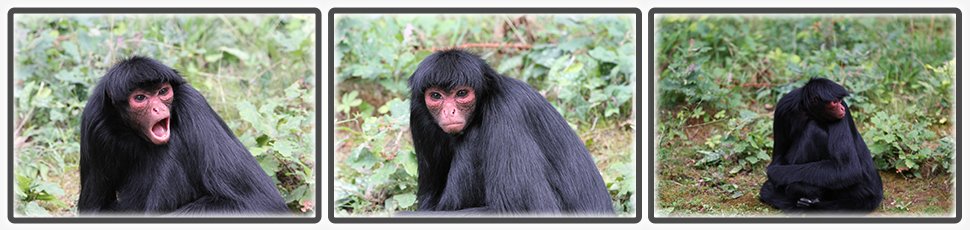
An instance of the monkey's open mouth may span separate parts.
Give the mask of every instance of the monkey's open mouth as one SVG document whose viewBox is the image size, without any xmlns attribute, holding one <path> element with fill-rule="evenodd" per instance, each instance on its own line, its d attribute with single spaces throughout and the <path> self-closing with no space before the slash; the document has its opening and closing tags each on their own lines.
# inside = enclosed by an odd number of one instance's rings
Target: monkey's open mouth
<svg viewBox="0 0 970 230">
<path fill-rule="evenodd" d="M 165 118 L 160 120 L 151 127 L 151 138 L 153 143 L 158 144 L 166 143 L 168 141 L 170 132 L 169 126 L 170 124 L 170 118 Z"/>
</svg>

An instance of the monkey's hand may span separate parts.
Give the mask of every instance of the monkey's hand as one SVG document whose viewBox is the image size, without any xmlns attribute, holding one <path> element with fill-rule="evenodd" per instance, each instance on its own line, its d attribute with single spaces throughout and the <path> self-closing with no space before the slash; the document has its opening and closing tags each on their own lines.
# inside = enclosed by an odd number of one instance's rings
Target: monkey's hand
<svg viewBox="0 0 970 230">
<path fill-rule="evenodd" d="M 797 201 L 796 206 L 796 207 L 803 208 L 808 208 L 812 207 L 816 204 L 820 202 L 821 201 L 817 198 L 812 199 L 806 198 L 801 198 Z"/>
</svg>

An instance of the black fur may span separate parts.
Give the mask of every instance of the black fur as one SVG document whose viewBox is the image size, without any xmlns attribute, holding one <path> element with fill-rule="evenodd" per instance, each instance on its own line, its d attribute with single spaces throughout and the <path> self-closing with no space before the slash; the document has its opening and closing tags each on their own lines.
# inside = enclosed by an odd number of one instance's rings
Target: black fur
<svg viewBox="0 0 970 230">
<path fill-rule="evenodd" d="M 612 202 L 599 172 L 583 143 L 549 102 L 524 82 L 498 74 L 476 55 L 457 50 L 448 50 L 432 54 L 421 62 L 408 82 L 412 92 L 411 130 L 419 165 L 418 211 L 442 211 L 446 213 L 539 214 L 553 215 L 564 214 L 603 215 L 613 214 Z M 448 90 L 458 86 L 468 86 L 474 89 L 477 100 L 477 107 L 468 125 L 460 135 L 449 135 L 438 126 L 425 105 L 423 93 L 428 87 L 438 87 Z"/>
<path fill-rule="evenodd" d="M 763 202 L 787 212 L 871 212 L 878 207 L 882 199 L 882 182 L 875 168 L 869 151 L 855 125 L 847 104 L 841 103 L 845 110 L 845 117 L 836 121 L 827 121 L 820 118 L 826 102 L 840 100 L 849 94 L 841 85 L 826 79 L 813 78 L 806 85 L 787 94 L 779 101 L 775 111 L 773 159 L 767 168 L 768 179 L 761 188 L 760 197 Z"/>
<path fill-rule="evenodd" d="M 201 94 L 193 88 L 174 70 L 152 59 L 134 56 L 117 64 L 109 70 L 92 92 L 82 115 L 80 172 L 81 188 L 78 209 L 81 215 L 113 214 L 134 215 L 182 214 L 201 215 L 268 215 L 285 214 L 288 210 L 278 190 L 250 153 L 238 140 Z M 155 86 L 165 82 L 170 83 L 175 94 L 170 117 L 170 139 L 167 144 L 155 145 L 143 138 L 124 121 L 128 108 L 128 96 L 135 89 Z"/>
</svg>

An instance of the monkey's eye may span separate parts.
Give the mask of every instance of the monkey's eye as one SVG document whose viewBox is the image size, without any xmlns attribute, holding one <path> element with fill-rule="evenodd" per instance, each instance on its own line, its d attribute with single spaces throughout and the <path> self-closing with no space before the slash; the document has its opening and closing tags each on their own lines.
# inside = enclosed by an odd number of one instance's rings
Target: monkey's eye
<svg viewBox="0 0 970 230">
<path fill-rule="evenodd" d="M 432 92 L 430 95 L 432 99 L 441 99 L 442 97 L 442 95 L 441 94 L 436 92 Z"/>
<path fill-rule="evenodd" d="M 135 98 L 134 99 L 139 102 L 143 101 L 148 98 L 144 95 L 137 95 L 133 97 Z"/>
<path fill-rule="evenodd" d="M 158 93 L 160 95 L 167 95 L 168 91 L 169 93 L 169 88 L 165 87 L 164 87 L 160 89 Z"/>
<path fill-rule="evenodd" d="M 468 90 L 459 90 L 456 94 L 456 96 L 461 97 L 462 97 L 466 96 L 468 92 L 466 91 Z"/>
</svg>

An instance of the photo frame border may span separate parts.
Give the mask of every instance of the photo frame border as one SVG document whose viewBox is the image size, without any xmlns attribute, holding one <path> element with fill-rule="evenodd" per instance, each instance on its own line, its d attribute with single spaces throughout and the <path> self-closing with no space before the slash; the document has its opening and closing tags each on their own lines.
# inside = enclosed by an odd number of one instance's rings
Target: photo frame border
<svg viewBox="0 0 970 230">
<path fill-rule="evenodd" d="M 698 15 L 713 14 L 831 14 L 909 14 L 913 15 L 926 14 L 953 14 L 955 18 L 955 57 L 956 61 L 955 92 L 955 99 L 954 103 L 955 111 L 956 148 L 954 165 L 956 165 L 955 176 L 955 217 L 863 217 L 857 216 L 835 217 L 790 217 L 786 216 L 774 217 L 656 217 L 656 204 L 657 190 L 655 182 L 655 174 L 660 171 L 655 171 L 655 139 L 656 135 L 655 118 L 648 124 L 651 137 L 649 141 L 649 165 L 652 169 L 649 178 L 649 184 L 652 195 L 649 199 L 649 209 L 648 220 L 653 223 L 958 223 L 962 218 L 961 200 L 962 191 L 961 176 L 962 171 L 961 156 L 961 116 L 961 92 L 962 30 L 961 11 L 957 8 L 672 8 L 660 7 L 649 10 L 648 15 L 648 32 L 651 40 L 648 46 L 650 67 L 648 71 L 651 81 L 649 88 L 649 106 L 651 117 L 654 117 L 655 96 L 655 84 L 659 76 L 655 76 L 655 44 L 657 37 L 655 33 L 656 23 L 655 19 L 657 14 L 694 14 Z"/>
<path fill-rule="evenodd" d="M 13 224 L 32 223 L 318 223 L 322 219 L 321 194 L 321 169 L 319 165 L 322 153 L 321 144 L 322 125 L 320 121 L 322 116 L 321 87 L 322 74 L 321 43 L 322 34 L 321 11 L 316 7 L 294 8 L 41 8 L 21 7 L 9 9 L 7 16 L 7 44 L 8 84 L 7 88 L 8 104 L 8 124 L 13 124 L 14 114 L 14 41 L 15 15 L 36 14 L 92 14 L 99 15 L 122 14 L 167 14 L 180 15 L 193 14 L 206 15 L 229 14 L 313 14 L 315 26 L 314 36 L 315 64 L 315 118 L 315 162 L 317 166 L 315 170 L 315 212 L 313 216 L 273 217 L 208 217 L 204 216 L 196 217 L 116 217 L 112 216 L 98 217 L 18 217 L 14 215 L 14 166 L 13 125 L 8 128 L 8 138 L 9 144 L 7 158 L 7 202 L 8 220 Z"/>
<path fill-rule="evenodd" d="M 556 217 L 335 217 L 334 198 L 334 179 L 335 173 L 334 155 L 335 151 L 333 139 L 334 129 L 334 113 L 330 112 L 329 119 L 331 139 L 329 144 L 330 152 L 329 203 L 328 218 L 330 222 L 338 224 L 347 223 L 448 223 L 457 224 L 484 223 L 639 223 L 642 218 L 642 176 L 641 131 L 634 129 L 636 142 L 635 152 L 636 176 L 636 213 L 634 217 L 582 217 L 578 216 Z M 343 15 L 360 14 L 616 14 L 620 15 L 627 14 L 635 17 L 636 57 L 635 107 L 638 112 L 642 107 L 641 88 L 642 77 L 642 13 L 639 8 L 631 7 L 629 8 L 331 8 L 328 14 L 329 20 L 329 74 L 335 74 L 335 68 L 334 51 L 335 47 L 334 32 L 335 24 L 334 17 L 337 13 Z M 328 80 L 330 81 L 330 111 L 334 111 L 335 77 L 331 76 Z M 636 117 L 637 127 L 642 127 L 641 122 L 642 117 L 637 111 Z"/>
</svg>

